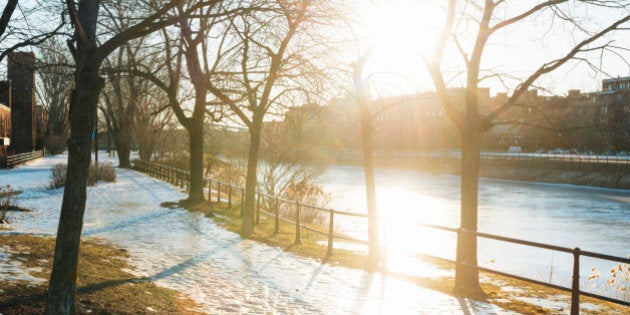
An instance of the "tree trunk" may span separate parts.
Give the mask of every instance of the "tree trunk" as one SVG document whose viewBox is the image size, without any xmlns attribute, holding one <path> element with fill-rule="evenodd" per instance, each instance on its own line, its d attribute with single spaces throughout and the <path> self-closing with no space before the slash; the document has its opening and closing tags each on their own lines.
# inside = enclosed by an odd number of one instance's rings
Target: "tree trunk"
<svg viewBox="0 0 630 315">
<path fill-rule="evenodd" d="M 76 87 L 73 91 L 69 115 L 71 131 L 68 147 L 69 152 L 67 174 L 57 235 L 53 266 L 48 289 L 48 299 L 46 309 L 46 314 L 74 314 L 78 257 L 86 198 L 86 189 L 91 153 L 91 136 L 93 131 L 99 94 L 105 82 L 98 76 L 99 63 L 87 60 L 76 72 Z"/>
<path fill-rule="evenodd" d="M 114 142 L 116 146 L 116 151 L 118 155 L 119 164 L 118 167 L 121 168 L 130 168 L 130 155 L 131 147 L 129 139 L 131 135 L 127 132 L 125 132 L 124 128 L 114 132 Z"/>
<path fill-rule="evenodd" d="M 139 156 L 142 161 L 150 161 L 153 154 L 154 149 L 156 140 L 155 138 L 150 138 L 145 136 L 143 140 L 138 142 L 139 150 Z"/>
<path fill-rule="evenodd" d="M 189 134 L 190 166 L 190 186 L 189 195 L 187 201 L 192 202 L 199 202 L 204 201 L 203 186 L 203 119 L 192 119 L 188 129 Z"/>
<path fill-rule="evenodd" d="M 131 149 L 129 144 L 128 142 L 125 146 L 121 147 L 117 147 L 116 151 L 117 151 L 119 163 L 118 167 L 121 168 L 129 168 L 131 167 L 130 160 L 130 153 Z"/>
<path fill-rule="evenodd" d="M 372 125 L 371 114 L 367 106 L 367 101 L 364 96 L 359 96 L 358 103 L 361 122 L 363 149 L 363 161 L 365 180 L 366 190 L 368 221 L 368 237 L 369 241 L 368 264 L 368 269 L 377 269 L 380 259 L 379 251 L 378 216 L 378 211 L 376 198 L 374 168 L 373 156 L 372 133 L 373 126 Z"/>
<path fill-rule="evenodd" d="M 250 130 L 250 144 L 248 158 L 245 193 L 245 197 L 243 211 L 242 229 L 241 233 L 243 237 L 249 237 L 253 232 L 254 227 L 255 201 L 256 203 L 255 196 L 257 184 L 257 168 L 260 145 L 261 137 L 262 122 L 258 122 L 255 120 L 251 129 Z"/>
<path fill-rule="evenodd" d="M 461 229 L 473 232 L 477 232 L 478 220 L 478 191 L 479 169 L 481 138 L 481 132 L 475 127 L 474 122 L 467 122 L 467 126 L 463 127 L 461 132 L 462 138 L 461 203 L 461 220 L 460 225 Z M 477 268 L 477 236 L 471 233 L 459 232 L 457 240 L 456 262 L 457 260 L 455 286 L 454 291 L 459 294 L 472 294 L 481 292 L 479 284 L 479 274 Z"/>
</svg>

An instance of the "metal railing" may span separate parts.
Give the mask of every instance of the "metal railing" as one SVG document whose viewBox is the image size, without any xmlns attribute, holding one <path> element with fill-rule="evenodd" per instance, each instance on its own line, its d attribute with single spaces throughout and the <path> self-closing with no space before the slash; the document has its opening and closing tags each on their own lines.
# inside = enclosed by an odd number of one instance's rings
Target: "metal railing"
<svg viewBox="0 0 630 315">
<path fill-rule="evenodd" d="M 258 225 L 262 213 L 274 219 L 274 231 L 279 233 L 279 223 L 283 222 L 295 225 L 295 243 L 300 245 L 303 231 L 326 235 L 328 240 L 327 249 L 327 256 L 333 255 L 334 240 L 339 239 L 364 244 L 368 244 L 367 240 L 358 239 L 351 236 L 335 232 L 334 225 L 338 216 L 357 217 L 367 219 L 367 215 L 331 209 L 280 198 L 257 191 L 255 195 L 255 221 Z M 136 170 L 146 173 L 151 176 L 166 181 L 182 188 L 189 189 L 190 172 L 158 163 L 137 160 L 132 162 Z M 244 187 L 230 184 L 204 176 L 204 185 L 207 189 L 209 201 L 216 200 L 217 202 L 226 201 L 231 209 L 233 203 L 240 204 L 242 213 L 244 204 L 245 192 Z M 321 218 L 326 217 L 326 224 L 319 223 L 304 219 L 307 213 L 311 217 Z"/>
<path fill-rule="evenodd" d="M 356 217 L 365 219 L 369 217 L 365 214 L 333 210 L 280 198 L 257 192 L 256 197 L 255 223 L 259 224 L 261 212 L 274 219 L 275 232 L 278 232 L 280 221 L 295 225 L 295 243 L 300 244 L 303 230 L 309 231 L 328 236 L 327 256 L 333 255 L 334 239 L 351 241 L 366 245 L 369 241 L 334 232 L 334 225 L 336 216 Z M 624 258 L 587 251 L 583 251 L 578 248 L 570 248 L 540 243 L 462 229 L 428 224 L 421 224 L 421 226 L 451 232 L 458 234 L 463 233 L 473 234 L 478 238 L 485 238 L 515 244 L 573 254 L 572 286 L 568 287 L 478 266 L 469 266 L 478 270 L 571 293 L 571 315 L 579 314 L 580 295 L 625 306 L 630 306 L 630 302 L 580 290 L 580 257 L 589 257 L 619 263 L 630 264 L 630 258 Z M 135 169 L 178 186 L 188 188 L 189 172 L 161 164 L 141 161 L 134 161 Z M 245 188 L 233 185 L 206 177 L 205 182 L 208 188 L 208 200 L 225 201 L 231 206 L 235 202 L 240 204 L 242 212 Z M 328 214 L 327 230 L 302 221 L 302 216 L 308 209 Z M 424 254 L 419 255 L 455 264 L 466 264 L 441 257 Z M 265 207 L 265 202 L 274 203 L 272 207 Z M 285 210 L 293 207 L 293 212 Z M 287 213 L 291 213 L 290 217 Z"/>
<path fill-rule="evenodd" d="M 580 258 L 583 256 L 619 263 L 630 264 L 630 257 L 626 258 L 587 251 L 583 251 L 578 248 L 570 248 L 506 237 L 485 233 L 478 232 L 457 228 L 426 224 L 422 224 L 422 226 L 435 229 L 452 232 L 458 234 L 463 233 L 472 234 L 479 238 L 484 238 L 504 242 L 566 253 L 573 255 L 572 278 L 572 282 L 571 287 L 567 287 L 516 275 L 488 268 L 476 266 L 471 266 L 480 271 L 491 273 L 510 278 L 535 284 L 571 293 L 571 315 L 579 314 L 579 306 L 580 296 L 585 296 L 625 306 L 630 306 L 630 302 L 584 291 L 581 290 L 579 281 L 580 275 Z M 467 264 L 436 256 L 423 254 L 422 256 L 449 262 L 455 264 Z"/>
<path fill-rule="evenodd" d="M 630 165 L 630 155 L 596 155 L 580 154 L 558 153 L 514 153 L 492 152 L 480 152 L 481 159 L 494 160 L 521 161 L 555 161 L 581 163 L 590 163 L 610 165 Z M 444 152 L 419 153 L 407 152 L 384 152 L 375 152 L 375 156 L 406 158 L 461 158 L 461 153 L 456 151 Z"/>
<path fill-rule="evenodd" d="M 34 151 L 6 156 L 3 162 L 0 166 L 9 169 L 24 164 L 28 162 L 45 156 L 46 155 L 45 150 Z"/>
</svg>

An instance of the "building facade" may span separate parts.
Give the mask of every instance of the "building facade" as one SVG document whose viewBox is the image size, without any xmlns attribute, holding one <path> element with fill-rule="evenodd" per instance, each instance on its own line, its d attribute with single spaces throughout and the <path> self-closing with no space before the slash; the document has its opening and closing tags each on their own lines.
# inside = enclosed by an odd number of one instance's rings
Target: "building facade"
<svg viewBox="0 0 630 315">
<path fill-rule="evenodd" d="M 595 120 L 606 142 L 607 148 L 617 151 L 625 150 L 626 151 L 630 150 L 630 77 L 621 77 L 619 78 L 606 79 L 602 81 L 602 90 L 599 95 Z"/>
<path fill-rule="evenodd" d="M 14 52 L 8 58 L 8 63 L 7 67 L 11 90 L 12 139 L 10 149 L 15 153 L 29 152 L 35 150 L 36 140 L 36 116 L 35 91 L 35 54 L 27 52 Z"/>
<path fill-rule="evenodd" d="M 15 154 L 38 150 L 42 148 L 47 122 L 47 114 L 44 108 L 36 105 L 35 94 L 35 55 L 30 52 L 15 52 L 7 55 L 7 81 L 0 81 L 0 155 Z"/>
</svg>

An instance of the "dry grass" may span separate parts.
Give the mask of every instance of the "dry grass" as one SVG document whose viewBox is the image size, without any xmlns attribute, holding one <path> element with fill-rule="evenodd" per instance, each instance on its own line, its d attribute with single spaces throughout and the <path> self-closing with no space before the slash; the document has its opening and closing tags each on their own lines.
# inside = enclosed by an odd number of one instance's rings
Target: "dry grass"
<svg viewBox="0 0 630 315">
<path fill-rule="evenodd" d="M 571 297 L 568 293 L 492 274 L 481 273 L 482 277 L 487 280 L 481 283 L 482 292 L 466 297 L 497 305 L 505 309 L 524 314 L 564 314 L 569 310 L 563 309 L 548 309 L 519 299 L 519 298 L 570 301 Z M 274 223 L 272 219 L 265 220 L 261 217 L 260 224 L 256 225 L 254 234 L 248 238 L 273 246 L 281 247 L 289 252 L 302 256 L 317 259 L 327 263 L 339 265 L 351 268 L 363 269 L 367 267 L 367 255 L 347 250 L 335 249 L 332 257 L 326 257 L 327 247 L 319 244 L 325 244 L 326 237 L 322 235 L 311 233 L 307 235 L 303 233 L 301 245 L 295 245 L 295 226 L 290 224 L 281 222 L 280 233 L 274 234 Z M 194 204 L 181 204 L 190 211 L 203 213 L 228 230 L 239 233 L 241 228 L 240 205 L 229 208 L 226 203 L 217 203 L 206 202 Z M 450 277 L 443 277 L 439 278 L 403 275 L 398 275 L 388 272 L 389 276 L 400 277 L 424 287 L 451 295 L 453 295 L 454 279 Z M 581 302 L 599 306 L 599 310 L 582 309 L 581 314 L 630 314 L 630 309 L 626 307 L 585 297 L 581 297 Z M 454 270 L 453 264 L 439 260 L 424 259 L 428 263 L 445 270 Z M 508 288 L 519 288 L 517 292 Z"/>
<path fill-rule="evenodd" d="M 82 240 L 78 271 L 77 284 L 78 288 L 77 299 L 77 313 L 113 314 L 142 314 L 154 311 L 158 313 L 177 313 L 198 314 L 196 304 L 188 298 L 173 290 L 163 288 L 143 279 L 139 279 L 124 270 L 133 269 L 126 261 L 128 255 L 126 251 L 95 239 Z M 26 267 L 42 270 L 29 272 L 32 276 L 47 280 L 51 269 L 55 239 L 23 235 L 0 236 L 0 245 L 7 246 L 13 253 L 11 259 L 16 260 Z M 45 305 L 46 285 L 34 285 L 24 282 L 10 281 L 0 279 L 0 314 L 43 314 Z"/>
</svg>

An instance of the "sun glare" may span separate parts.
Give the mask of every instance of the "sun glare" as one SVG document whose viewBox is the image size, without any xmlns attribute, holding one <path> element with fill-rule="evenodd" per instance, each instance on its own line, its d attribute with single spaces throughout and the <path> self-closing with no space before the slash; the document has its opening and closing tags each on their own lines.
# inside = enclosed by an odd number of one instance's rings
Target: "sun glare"
<svg viewBox="0 0 630 315">
<path fill-rule="evenodd" d="M 403 77 L 415 77 L 422 69 L 421 59 L 423 55 L 429 55 L 436 40 L 443 12 L 435 7 L 419 4 L 414 1 L 401 1 L 381 1 L 367 6 L 363 16 L 363 23 L 365 28 L 363 31 L 367 46 L 372 47 L 374 51 L 368 66 L 369 72 L 381 72 L 394 73 Z"/>
<path fill-rule="evenodd" d="M 421 248 L 426 252 L 436 254 L 449 254 L 443 252 L 453 240 L 449 236 L 429 228 L 422 227 L 421 224 L 450 225 L 446 222 L 451 220 L 445 208 L 449 206 L 438 198 L 426 196 L 420 196 L 399 188 L 379 190 L 379 209 L 388 209 L 381 212 L 381 226 L 381 241 L 385 246 L 388 253 L 389 263 L 399 264 L 403 262 L 391 261 L 401 257 L 407 257 L 409 253 L 416 252 Z M 411 242 L 408 240 L 416 240 Z"/>
</svg>

